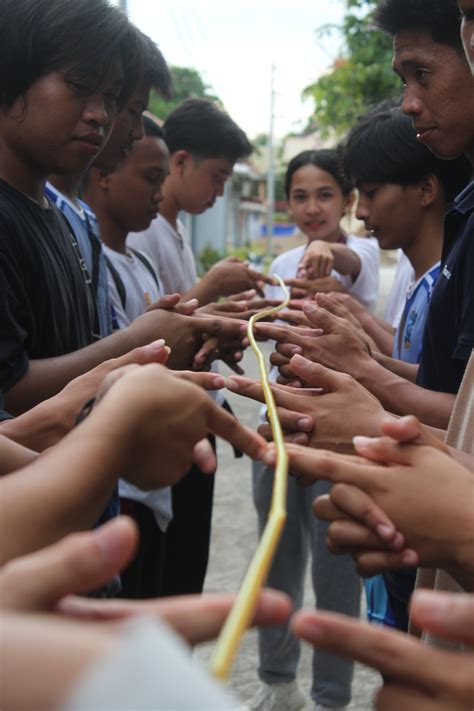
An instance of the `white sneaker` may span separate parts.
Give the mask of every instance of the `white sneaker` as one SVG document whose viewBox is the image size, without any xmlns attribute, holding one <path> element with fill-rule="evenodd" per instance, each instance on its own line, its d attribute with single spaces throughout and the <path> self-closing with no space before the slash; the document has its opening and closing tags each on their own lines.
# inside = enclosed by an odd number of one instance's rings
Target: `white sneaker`
<svg viewBox="0 0 474 711">
<path fill-rule="evenodd" d="M 295 680 L 287 683 L 278 683 L 270 684 L 262 683 L 260 688 L 253 698 L 247 702 L 247 706 L 253 711 L 299 711 L 306 706 L 306 698 L 300 690 Z"/>
</svg>

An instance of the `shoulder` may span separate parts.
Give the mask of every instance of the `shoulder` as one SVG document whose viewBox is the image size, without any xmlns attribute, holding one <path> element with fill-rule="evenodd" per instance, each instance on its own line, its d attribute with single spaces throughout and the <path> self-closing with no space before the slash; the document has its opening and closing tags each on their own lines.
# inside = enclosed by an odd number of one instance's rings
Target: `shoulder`
<svg viewBox="0 0 474 711">
<path fill-rule="evenodd" d="M 373 237 L 362 237 L 354 235 L 348 235 L 347 237 L 346 246 L 355 252 L 359 254 L 364 254 L 378 256 L 379 254 L 379 246 L 377 240 Z"/>
</svg>

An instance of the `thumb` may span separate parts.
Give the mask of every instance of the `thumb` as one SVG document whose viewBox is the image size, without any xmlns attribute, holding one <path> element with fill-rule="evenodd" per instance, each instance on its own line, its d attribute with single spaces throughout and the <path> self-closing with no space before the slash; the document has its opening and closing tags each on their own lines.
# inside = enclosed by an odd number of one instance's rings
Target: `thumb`
<svg viewBox="0 0 474 711">
<path fill-rule="evenodd" d="M 331 333 L 334 328 L 335 320 L 331 313 L 325 309 L 319 307 L 312 301 L 307 301 L 303 306 L 303 310 L 310 322 L 318 327 L 323 329 L 326 334 Z"/>
<path fill-rule="evenodd" d="M 442 638 L 465 642 L 471 646 L 474 642 L 474 595 L 457 593 L 437 592 L 422 589 L 415 592 L 412 598 L 410 609 L 411 617 L 418 628 L 428 631 Z"/>
<path fill-rule="evenodd" d="M 289 364 L 293 373 L 299 377 L 304 383 L 314 387 L 321 388 L 326 392 L 334 392 L 340 388 L 341 384 L 348 376 L 332 370 L 320 364 L 314 363 L 301 355 L 297 354 L 290 359 Z"/>
<path fill-rule="evenodd" d="M 115 368 L 130 364 L 135 364 L 144 365 L 150 363 L 166 364 L 171 350 L 165 345 L 165 341 L 163 339 L 159 339 L 144 346 L 141 346 L 116 359 L 115 364 Z"/>
<path fill-rule="evenodd" d="M 30 611 L 46 611 L 54 609 L 61 598 L 69 594 L 82 594 L 98 588 L 120 571 L 130 560 L 135 550 L 138 538 L 138 531 L 133 521 L 125 517 L 120 517 L 92 531 L 75 533 L 45 548 L 14 560 L 6 565 L 0 573 L 0 597 L 2 607 L 13 610 Z"/>
</svg>

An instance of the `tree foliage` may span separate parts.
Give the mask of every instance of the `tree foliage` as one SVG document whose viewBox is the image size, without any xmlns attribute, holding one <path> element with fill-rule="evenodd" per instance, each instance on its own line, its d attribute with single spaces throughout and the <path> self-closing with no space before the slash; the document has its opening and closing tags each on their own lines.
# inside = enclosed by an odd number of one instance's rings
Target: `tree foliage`
<svg viewBox="0 0 474 711">
<path fill-rule="evenodd" d="M 333 131 L 339 136 L 351 127 L 359 116 L 372 106 L 383 100 L 400 94 L 400 81 L 393 72 L 391 65 L 392 55 L 392 43 L 390 37 L 373 26 L 372 21 L 376 0 L 346 0 L 346 12 L 341 26 L 325 25 L 316 30 L 319 37 L 338 32 L 342 34 L 343 44 L 339 56 L 335 61 L 330 71 L 304 90 L 303 96 L 313 98 L 315 104 L 314 119 L 324 136 Z"/>
<path fill-rule="evenodd" d="M 172 99 L 166 100 L 154 93 L 152 95 L 150 101 L 149 108 L 151 112 L 163 120 L 185 99 L 198 97 L 218 101 L 218 98 L 211 92 L 211 87 L 205 84 L 201 76 L 197 70 L 191 68 L 172 66 L 170 69 L 172 77 Z"/>
</svg>

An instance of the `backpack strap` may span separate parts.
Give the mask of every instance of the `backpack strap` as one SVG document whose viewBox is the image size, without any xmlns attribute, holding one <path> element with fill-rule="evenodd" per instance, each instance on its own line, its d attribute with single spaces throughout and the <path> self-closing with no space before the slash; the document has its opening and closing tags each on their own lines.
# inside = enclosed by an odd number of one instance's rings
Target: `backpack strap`
<svg viewBox="0 0 474 711">
<path fill-rule="evenodd" d="M 126 292 L 124 284 L 117 270 L 110 259 L 106 254 L 105 259 L 107 267 L 112 277 L 120 299 L 122 307 L 124 311 L 126 307 Z"/>
<path fill-rule="evenodd" d="M 127 246 L 128 251 L 134 254 L 146 268 L 151 275 L 156 285 L 158 292 L 160 292 L 160 286 L 159 281 L 153 266 L 150 261 L 143 252 L 137 250 Z"/>
</svg>

